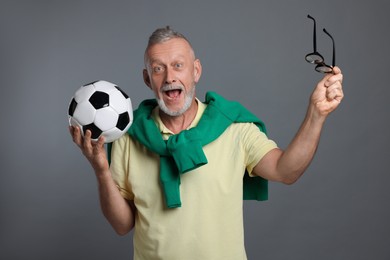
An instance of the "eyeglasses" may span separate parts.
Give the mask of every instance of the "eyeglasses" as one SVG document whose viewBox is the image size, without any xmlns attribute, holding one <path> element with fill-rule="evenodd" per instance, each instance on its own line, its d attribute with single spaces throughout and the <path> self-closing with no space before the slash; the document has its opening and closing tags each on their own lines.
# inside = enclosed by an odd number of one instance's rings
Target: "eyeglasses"
<svg viewBox="0 0 390 260">
<path fill-rule="evenodd" d="M 317 52 L 316 35 L 316 20 L 312 17 L 309 14 L 307 17 L 313 20 L 314 24 L 313 37 L 313 44 L 314 52 L 310 53 L 305 56 L 306 61 L 313 64 L 316 64 L 315 70 L 322 73 L 331 73 L 333 70 L 334 65 L 335 67 L 335 45 L 333 37 L 328 32 L 324 27 L 323 32 L 325 33 L 331 38 L 333 45 L 333 47 L 332 66 L 325 64 L 323 56 L 319 53 Z"/>
</svg>

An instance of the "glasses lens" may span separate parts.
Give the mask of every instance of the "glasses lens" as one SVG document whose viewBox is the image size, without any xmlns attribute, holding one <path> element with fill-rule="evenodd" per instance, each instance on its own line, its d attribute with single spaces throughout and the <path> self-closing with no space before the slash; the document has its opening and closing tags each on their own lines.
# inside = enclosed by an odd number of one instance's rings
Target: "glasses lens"
<svg viewBox="0 0 390 260">
<path fill-rule="evenodd" d="M 316 66 L 315 70 L 322 73 L 331 73 L 333 70 L 333 68 L 325 64 L 320 64 Z"/>
<path fill-rule="evenodd" d="M 307 62 L 314 64 L 318 64 L 323 62 L 323 57 L 318 53 L 313 53 L 306 55 L 306 57 L 305 58 Z"/>
</svg>

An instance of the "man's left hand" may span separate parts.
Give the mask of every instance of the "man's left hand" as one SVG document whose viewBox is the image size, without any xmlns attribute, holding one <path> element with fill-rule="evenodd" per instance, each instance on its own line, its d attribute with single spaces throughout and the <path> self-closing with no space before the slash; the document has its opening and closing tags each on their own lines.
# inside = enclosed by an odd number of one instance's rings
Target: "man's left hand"
<svg viewBox="0 0 390 260">
<path fill-rule="evenodd" d="M 335 66 L 333 69 L 333 72 L 326 75 L 324 77 L 317 85 L 311 97 L 311 104 L 313 104 L 317 112 L 322 116 L 326 116 L 337 108 L 344 96 L 342 86 L 343 76 L 339 67 Z"/>
</svg>

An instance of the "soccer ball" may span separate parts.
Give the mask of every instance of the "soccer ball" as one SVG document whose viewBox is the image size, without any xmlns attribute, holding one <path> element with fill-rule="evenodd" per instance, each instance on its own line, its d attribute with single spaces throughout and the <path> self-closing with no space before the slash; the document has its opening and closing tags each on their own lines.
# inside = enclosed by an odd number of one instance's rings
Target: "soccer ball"
<svg viewBox="0 0 390 260">
<path fill-rule="evenodd" d="M 91 139 L 95 141 L 102 135 L 105 137 L 105 142 L 109 143 L 121 137 L 128 129 L 132 123 L 133 118 L 132 105 L 129 96 L 114 84 L 103 80 L 99 80 L 85 85 L 81 87 L 76 91 L 69 104 L 68 113 L 69 124 L 73 126 L 79 126 L 83 136 L 88 129 L 92 132 Z"/>
</svg>

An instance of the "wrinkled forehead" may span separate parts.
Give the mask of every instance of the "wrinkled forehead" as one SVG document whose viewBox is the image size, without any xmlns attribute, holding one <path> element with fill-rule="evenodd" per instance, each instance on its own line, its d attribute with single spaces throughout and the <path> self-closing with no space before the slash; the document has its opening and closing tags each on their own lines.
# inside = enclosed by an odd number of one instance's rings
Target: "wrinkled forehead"
<svg viewBox="0 0 390 260">
<path fill-rule="evenodd" d="M 145 51 L 144 58 L 145 66 L 149 65 L 151 61 L 163 57 L 171 57 L 178 56 L 187 57 L 191 59 L 191 60 L 195 60 L 195 56 L 194 51 L 190 43 L 186 40 L 182 38 L 174 38 L 165 41 L 153 44 L 148 46 Z"/>
</svg>

